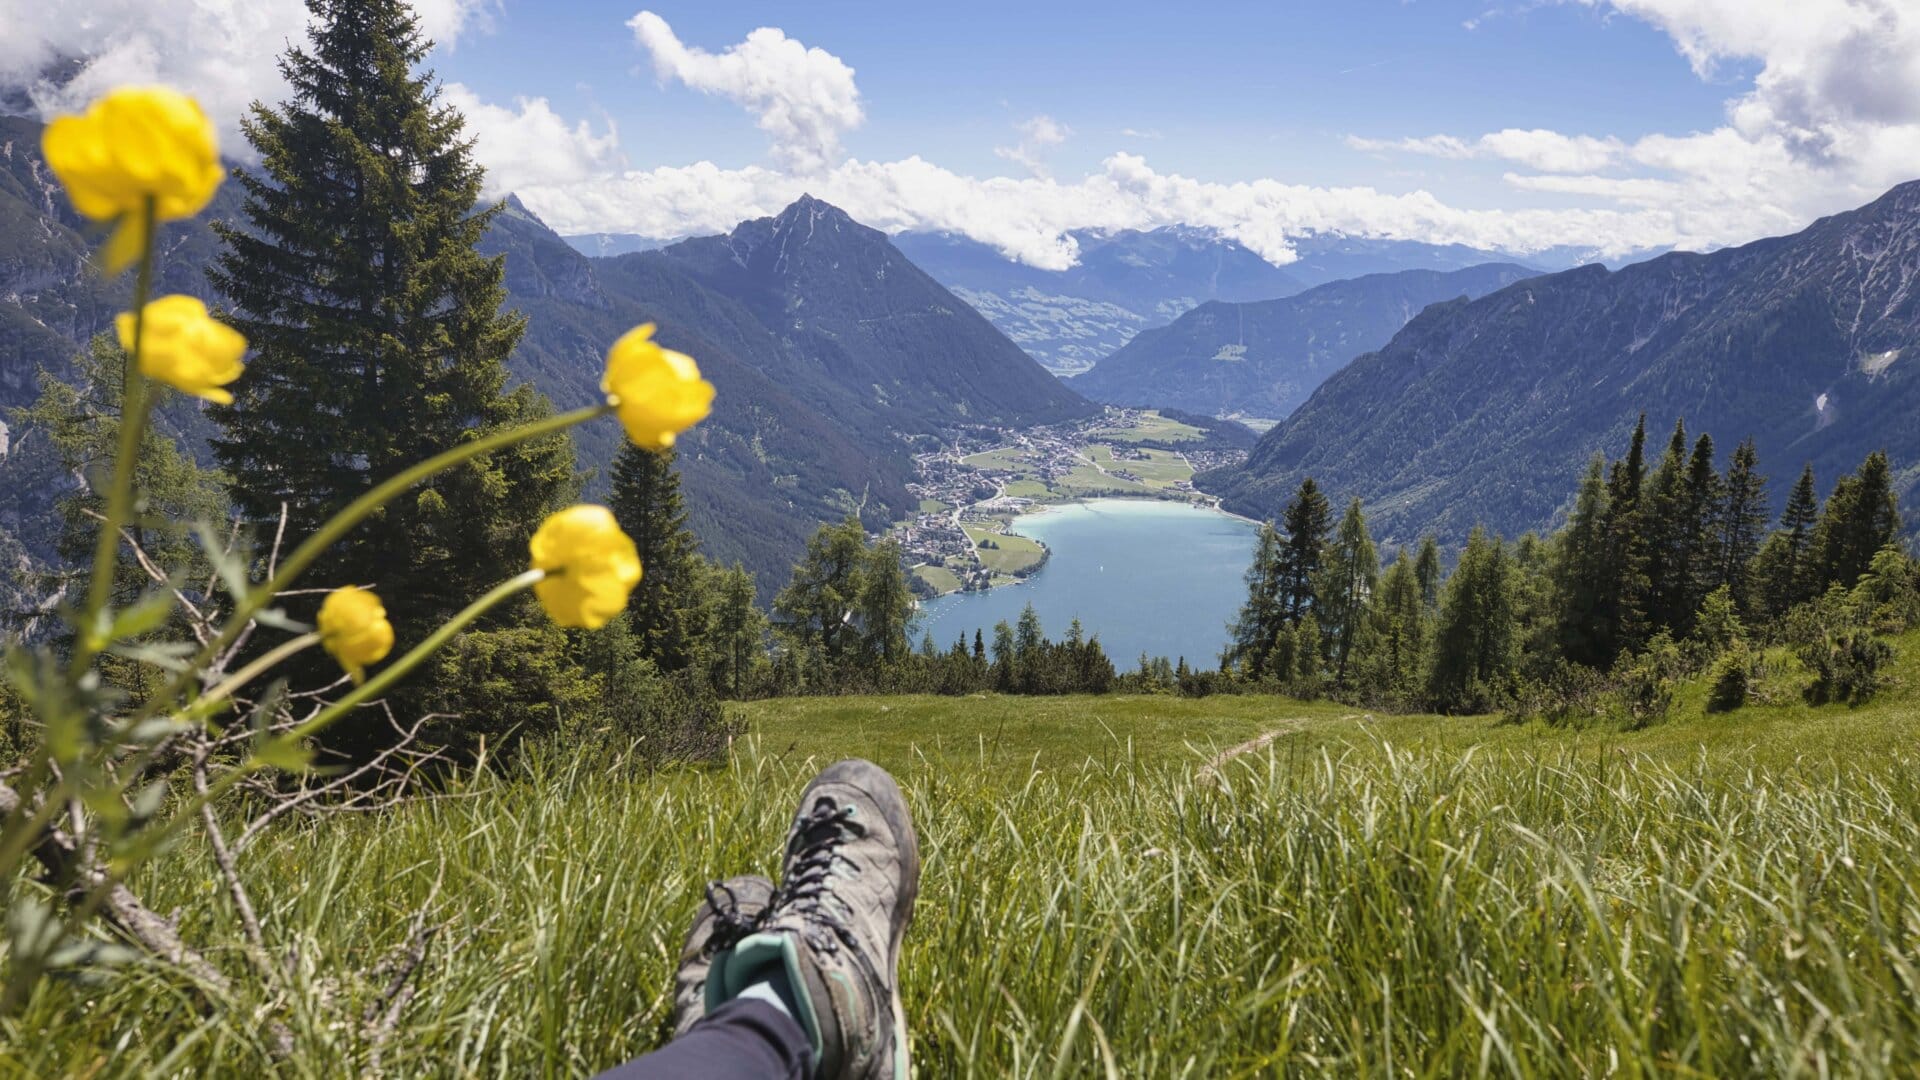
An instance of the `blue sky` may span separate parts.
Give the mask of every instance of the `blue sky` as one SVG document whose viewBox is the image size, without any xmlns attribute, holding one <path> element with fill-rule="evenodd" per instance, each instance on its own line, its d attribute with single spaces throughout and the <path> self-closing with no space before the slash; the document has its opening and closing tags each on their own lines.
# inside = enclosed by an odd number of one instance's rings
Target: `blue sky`
<svg viewBox="0 0 1920 1080">
<path fill-rule="evenodd" d="M 1920 175 L 1920 0 L 1271 0 L 1267 3 L 975 2 L 968 3 L 416 0 L 450 104 L 465 112 L 494 195 L 512 191 L 559 230 L 675 236 L 722 231 L 811 191 L 879 228 L 960 232 L 1037 266 L 1065 267 L 1077 257 L 1073 230 L 1185 224 L 1213 228 L 1284 264 L 1293 238 L 1314 231 L 1470 244 L 1520 255 L 1562 245 L 1605 256 L 1670 246 L 1703 249 L 1789 232 Z M 236 125 L 249 100 L 282 96 L 273 43 L 300 38 L 307 13 L 292 0 L 0 0 L 0 83 L 23 88 L 44 114 L 65 110 L 118 81 L 167 81 L 197 94 L 243 156 Z M 77 78 L 52 84 L 41 74 L 75 56 L 85 60 Z"/>
<path fill-rule="evenodd" d="M 686 43 L 718 52 L 763 25 L 830 52 L 855 69 L 868 120 L 843 140 L 853 157 L 886 161 L 917 154 L 967 174 L 1025 175 L 993 149 L 1017 141 L 1016 124 L 1046 114 L 1074 133 L 1046 156 L 1058 175 L 1091 171 L 1114 149 L 1132 149 L 1186 175 L 1219 182 L 1273 176 L 1306 183 L 1424 186 L 1463 206 L 1558 205 L 1565 198 L 1501 191 L 1497 162 L 1401 162 L 1385 177 L 1381 157 L 1345 146 L 1349 133 L 1385 138 L 1435 131 L 1534 128 L 1637 136 L 1711 129 L 1724 121 L 1726 101 L 1752 74 L 1751 62 L 1730 63 L 1708 80 L 1696 76 L 1670 37 L 1644 22 L 1577 5 L 1489 9 L 1489 4 L 1366 0 L 1349 3 L 977 3 L 945 5 L 832 2 L 803 4 L 667 2 L 648 3 Z M 595 2 L 548 5 L 507 0 L 486 32 L 467 35 L 435 62 L 442 75 L 496 100 L 543 95 L 565 116 L 612 116 L 631 165 L 642 168 L 709 160 L 731 169 L 768 160 L 767 141 L 736 105 L 679 85 L 662 85 L 625 26 L 635 4 Z"/>
</svg>

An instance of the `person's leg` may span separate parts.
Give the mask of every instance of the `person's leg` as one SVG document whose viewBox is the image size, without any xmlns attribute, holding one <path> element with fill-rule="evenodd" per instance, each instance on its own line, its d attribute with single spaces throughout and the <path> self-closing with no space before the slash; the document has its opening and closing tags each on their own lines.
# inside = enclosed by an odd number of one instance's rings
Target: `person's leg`
<svg viewBox="0 0 1920 1080">
<path fill-rule="evenodd" d="M 810 1080 L 812 1051 L 807 1034 L 785 1010 L 764 1000 L 744 998 L 722 1004 L 659 1050 L 601 1074 L 596 1080 Z"/>
<path fill-rule="evenodd" d="M 904 798 L 890 775 L 870 762 L 853 760 L 828 767 L 808 786 L 789 832 L 780 888 L 767 897 L 765 879 L 737 878 L 711 886 L 687 941 L 676 986 L 676 1038 L 665 1047 L 602 1075 L 613 1080 L 674 1080 L 693 1076 L 726 1080 L 794 1077 L 806 1080 L 905 1080 L 908 1074 L 908 1038 L 897 987 L 898 956 L 917 894 L 919 870 L 917 839 Z"/>
</svg>

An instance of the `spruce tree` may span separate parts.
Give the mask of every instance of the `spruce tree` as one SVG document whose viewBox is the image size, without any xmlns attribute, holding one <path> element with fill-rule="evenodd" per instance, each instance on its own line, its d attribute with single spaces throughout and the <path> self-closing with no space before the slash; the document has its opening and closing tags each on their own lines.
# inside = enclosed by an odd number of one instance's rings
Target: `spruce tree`
<svg viewBox="0 0 1920 1080">
<path fill-rule="evenodd" d="M 1439 547 L 1436 538 L 1431 534 L 1424 536 L 1414 565 L 1414 572 L 1424 606 L 1429 614 L 1438 610 L 1442 578 L 1442 571 Z"/>
<path fill-rule="evenodd" d="M 914 599 L 902 568 L 902 552 L 898 540 L 886 539 L 875 544 L 867 554 L 857 605 L 868 656 L 882 663 L 891 663 L 906 652 L 915 612 Z"/>
<path fill-rule="evenodd" d="M 1320 568 L 1330 525 L 1330 505 L 1313 478 L 1307 477 L 1283 513 L 1284 543 L 1280 552 L 1279 575 L 1279 594 L 1287 621 L 1296 624 L 1313 607 L 1315 582 Z"/>
<path fill-rule="evenodd" d="M 756 605 L 756 589 L 753 576 L 739 563 L 728 569 L 713 568 L 706 570 L 706 602 L 705 632 L 712 659 L 710 676 L 716 689 L 734 698 L 745 696 L 764 660 L 764 642 L 767 626 L 766 618 Z"/>
<path fill-rule="evenodd" d="M 1361 500 L 1352 498 L 1332 539 L 1327 544 L 1316 590 L 1316 610 L 1336 683 L 1346 687 L 1351 659 L 1366 646 L 1372 627 L 1368 609 L 1378 585 L 1378 556 L 1366 526 Z"/>
<path fill-rule="evenodd" d="M 1768 518 L 1766 478 L 1758 472 L 1757 448 L 1749 437 L 1735 449 L 1721 484 L 1721 497 L 1715 522 L 1714 566 L 1710 587 L 1727 587 L 1740 613 L 1750 611 L 1756 598 L 1752 595 L 1750 569 L 1759 551 Z"/>
<path fill-rule="evenodd" d="M 1677 422 L 1667 447 L 1653 471 L 1644 492 L 1645 510 L 1641 517 L 1641 530 L 1645 545 L 1647 587 L 1646 612 L 1649 629 L 1672 627 L 1685 614 L 1685 600 L 1691 590 L 1685 579 L 1689 571 L 1686 554 L 1686 536 L 1689 528 L 1686 501 L 1686 435 L 1683 422 Z"/>
<path fill-rule="evenodd" d="M 1716 563 L 1714 548 L 1721 493 L 1721 479 L 1714 466 L 1715 449 L 1710 435 L 1703 433 L 1697 439 L 1688 462 L 1673 536 L 1675 569 L 1673 575 L 1672 618 L 1666 623 L 1678 637 L 1690 633 L 1693 621 L 1707 593 L 1715 587 L 1714 570 Z"/>
<path fill-rule="evenodd" d="M 1769 536 L 1755 559 L 1752 572 L 1762 598 L 1762 608 L 1769 617 L 1777 617 L 1815 594 L 1818 587 L 1810 553 L 1814 528 L 1818 520 L 1818 505 L 1812 464 L 1807 463 L 1793 489 L 1782 514 L 1779 529 Z"/>
<path fill-rule="evenodd" d="M 1253 560 L 1244 575 L 1248 595 L 1230 629 L 1229 659 L 1248 675 L 1257 675 L 1263 668 L 1285 614 L 1282 575 L 1282 542 L 1278 532 L 1271 523 L 1262 523 Z"/>
<path fill-rule="evenodd" d="M 1375 653 L 1379 684 L 1391 692 L 1402 693 L 1410 689 L 1425 654 L 1428 617 L 1414 563 L 1403 548 L 1380 582 L 1378 601 L 1373 605 Z"/>
<path fill-rule="evenodd" d="M 666 672 L 680 671 L 693 663 L 699 642 L 700 589 L 704 568 L 687 521 L 672 449 L 657 453 L 627 443 L 616 456 L 612 472 L 610 507 L 622 530 L 633 540 L 643 568 L 642 579 L 629 595 L 627 608 L 640 654 Z"/>
<path fill-rule="evenodd" d="M 1434 657 L 1427 688 L 1433 704 L 1443 711 L 1475 711 L 1490 707 L 1496 688 L 1513 669 L 1516 629 L 1511 566 L 1503 543 L 1476 527 L 1445 590 L 1434 636 Z"/>
<path fill-rule="evenodd" d="M 1870 568 L 1875 555 L 1899 534 L 1899 518 L 1896 497 L 1892 489 L 1890 463 L 1884 450 L 1871 452 L 1856 472 L 1841 479 L 1830 495 L 1814 533 L 1810 560 L 1814 569 L 1815 592 L 1835 583 L 1851 589 Z"/>
<path fill-rule="evenodd" d="M 1605 467 L 1604 456 L 1595 454 L 1580 486 L 1570 519 L 1559 544 L 1555 581 L 1558 595 L 1558 642 L 1567 660 L 1593 667 L 1610 662 L 1618 648 L 1610 617 L 1614 590 L 1608 529 L 1611 516 L 1609 491 L 1603 476 Z"/>
<path fill-rule="evenodd" d="M 208 277 L 232 305 L 228 317 L 254 348 L 232 407 L 213 410 L 225 431 L 213 444 L 240 511 L 269 528 L 286 507 L 288 540 L 296 542 L 373 484 L 458 443 L 546 414 L 547 403 L 529 389 L 507 394 L 505 362 L 525 328 L 521 316 L 502 313 L 504 257 L 483 257 L 475 249 L 499 207 L 475 210 L 483 179 L 458 112 L 439 103 L 435 77 L 418 67 L 431 46 L 402 0 L 309 0 L 312 48 L 291 47 L 279 64 L 293 96 L 277 107 L 256 103 L 242 126 L 262 165 L 233 176 L 244 195 L 245 224 L 215 224 L 224 246 Z M 323 555 L 307 576 L 316 585 L 357 583 L 381 589 L 402 642 L 417 639 L 480 592 L 524 568 L 526 538 L 573 484 L 571 443 L 558 434 L 441 474 L 392 502 Z"/>
<path fill-rule="evenodd" d="M 1645 495 L 1645 417 L 1642 413 L 1632 435 L 1627 456 L 1614 465 L 1608 477 L 1605 563 L 1606 585 L 1601 599 L 1596 636 L 1609 648 L 1619 650 L 1635 648 L 1643 640 L 1649 588 Z"/>
</svg>

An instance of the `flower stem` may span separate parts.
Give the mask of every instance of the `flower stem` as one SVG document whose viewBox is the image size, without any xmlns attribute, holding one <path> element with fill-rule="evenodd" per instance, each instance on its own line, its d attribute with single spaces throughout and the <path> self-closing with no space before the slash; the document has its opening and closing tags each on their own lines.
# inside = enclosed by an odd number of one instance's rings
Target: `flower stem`
<svg viewBox="0 0 1920 1080">
<path fill-rule="evenodd" d="M 321 641 L 319 633 L 310 632 L 284 642 L 234 673 L 198 700 L 195 704 L 195 711 L 205 714 L 215 705 L 239 689 L 252 679 L 287 658 Z"/>
<path fill-rule="evenodd" d="M 148 196 L 140 213 L 141 249 L 133 302 L 134 331 L 132 347 L 124 361 L 121 411 L 117 453 L 93 560 L 89 591 L 74 649 L 71 669 L 77 676 L 108 643 L 100 619 L 111 600 L 112 583 L 117 567 L 121 528 L 132 513 L 133 486 L 141 440 L 150 403 L 139 363 L 144 337 L 145 309 L 151 292 L 154 255 L 155 198 Z"/>
<path fill-rule="evenodd" d="M 469 605 L 400 658 L 345 696 L 288 733 L 291 738 L 304 738 L 318 733 L 346 712 L 371 699 L 392 685 L 454 636 L 494 606 L 541 581 L 547 572 L 533 568 L 501 583 Z"/>
</svg>

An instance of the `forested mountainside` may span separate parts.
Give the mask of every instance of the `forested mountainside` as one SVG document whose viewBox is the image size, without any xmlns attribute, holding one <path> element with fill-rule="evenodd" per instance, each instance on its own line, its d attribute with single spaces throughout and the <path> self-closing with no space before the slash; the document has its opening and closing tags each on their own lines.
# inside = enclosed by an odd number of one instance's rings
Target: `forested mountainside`
<svg viewBox="0 0 1920 1080">
<path fill-rule="evenodd" d="M 1801 232 L 1706 254 L 1674 253 L 1613 271 L 1595 265 L 1526 280 L 1477 300 L 1428 307 L 1378 352 L 1362 356 L 1328 379 L 1290 418 L 1265 435 L 1243 467 L 1203 474 L 1199 482 L 1242 513 L 1272 516 L 1305 475 L 1340 497 L 1362 497 L 1380 534 L 1402 541 L 1430 528 L 1455 541 L 1480 522 L 1509 535 L 1550 523 L 1561 510 L 1589 455 L 1620 444 L 1643 411 L 1656 429 L 1683 417 L 1690 431 L 1710 433 L 1724 447 L 1753 436 L 1778 506 L 1803 463 L 1811 462 L 1824 486 L 1877 447 L 1890 451 L 1911 522 L 1920 459 L 1920 181 L 1901 185 L 1865 207 L 1819 220 Z"/>
<path fill-rule="evenodd" d="M 1121 349 L 1069 383 L 1077 390 L 1096 400 L 1125 405 L 1170 406 L 1202 413 L 1279 419 L 1289 414 L 1329 375 L 1353 357 L 1381 347 L 1424 306 L 1441 300 L 1482 295 L 1535 273 L 1514 263 L 1493 263 L 1456 271 L 1410 270 L 1331 282 L 1285 298 L 1241 303 L 1208 302 L 1183 315 L 1168 326 L 1144 331 Z"/>
<path fill-rule="evenodd" d="M 1033 362 L 983 318 L 909 263 L 885 238 L 818 200 L 804 199 L 778 217 L 747 223 L 730 236 L 682 242 L 670 250 L 588 259 L 510 198 L 482 247 L 507 257 L 508 304 L 528 315 L 527 333 L 510 364 L 514 377 L 530 382 L 564 408 L 595 398 L 606 346 L 642 320 L 658 322 L 660 341 L 695 356 L 719 391 L 714 417 L 682 440 L 680 461 L 694 525 L 712 558 L 745 561 L 767 590 L 780 583 L 815 524 L 858 511 L 872 527 L 913 507 L 904 487 L 912 468 L 907 436 L 969 423 L 1023 424 L 1064 419 L 1094 409 Z M 0 422 L 36 397 L 39 371 L 69 377 L 74 355 L 126 305 L 130 281 L 102 279 L 89 260 L 98 238 L 69 208 L 40 157 L 38 122 L 0 118 Z M 0 560 L 16 566 L 23 553 L 49 554 L 52 500 L 71 483 L 33 433 L 14 427 L 0 436 Z M 207 221 L 236 218 L 237 185 L 227 184 L 204 216 L 166 227 L 156 287 L 216 300 L 204 277 L 218 246 Z M 175 396 L 159 422 L 203 456 L 211 426 L 194 400 Z M 612 424 L 575 429 L 580 465 L 604 472 L 618 443 Z"/>
</svg>

